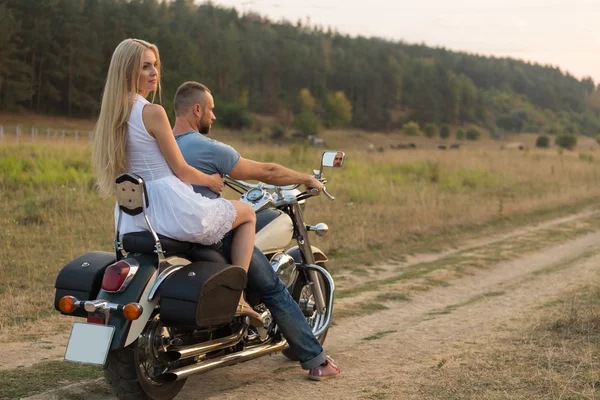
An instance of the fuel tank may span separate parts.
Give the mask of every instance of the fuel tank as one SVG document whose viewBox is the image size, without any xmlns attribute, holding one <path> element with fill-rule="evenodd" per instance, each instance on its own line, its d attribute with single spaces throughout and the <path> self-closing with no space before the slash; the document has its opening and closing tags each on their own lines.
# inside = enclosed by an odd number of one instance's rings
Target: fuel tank
<svg viewBox="0 0 600 400">
<path fill-rule="evenodd" d="M 265 254 L 281 251 L 289 244 L 293 236 L 293 223 L 290 217 L 282 211 L 277 209 L 264 209 L 256 213 L 257 220 L 256 227 L 256 238 L 255 245 Z"/>
</svg>

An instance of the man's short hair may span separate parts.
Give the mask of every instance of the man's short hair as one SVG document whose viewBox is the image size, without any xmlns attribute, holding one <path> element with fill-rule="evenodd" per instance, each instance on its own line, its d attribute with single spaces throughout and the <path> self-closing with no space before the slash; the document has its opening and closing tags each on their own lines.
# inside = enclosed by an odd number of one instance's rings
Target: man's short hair
<svg viewBox="0 0 600 400">
<path fill-rule="evenodd" d="M 177 90 L 174 99 L 174 110 L 176 116 L 182 116 L 188 112 L 194 104 L 199 103 L 204 105 L 205 101 L 205 93 L 211 93 L 209 89 L 204 85 L 200 83 L 192 81 L 189 81 L 182 84 Z"/>
</svg>

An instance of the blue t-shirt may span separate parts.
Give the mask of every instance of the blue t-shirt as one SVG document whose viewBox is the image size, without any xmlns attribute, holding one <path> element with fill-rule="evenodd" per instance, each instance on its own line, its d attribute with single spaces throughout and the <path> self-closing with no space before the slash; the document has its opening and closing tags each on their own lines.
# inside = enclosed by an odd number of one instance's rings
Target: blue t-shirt
<svg viewBox="0 0 600 400">
<path fill-rule="evenodd" d="M 229 174 L 240 158 L 240 154 L 230 146 L 209 138 L 195 131 L 191 131 L 186 133 L 175 136 L 178 145 L 186 162 L 192 166 L 206 174 L 211 175 L 216 173 L 223 174 Z M 208 188 L 203 186 L 193 185 L 194 191 L 210 198 L 217 198 L 221 196 L 213 192 Z"/>
</svg>

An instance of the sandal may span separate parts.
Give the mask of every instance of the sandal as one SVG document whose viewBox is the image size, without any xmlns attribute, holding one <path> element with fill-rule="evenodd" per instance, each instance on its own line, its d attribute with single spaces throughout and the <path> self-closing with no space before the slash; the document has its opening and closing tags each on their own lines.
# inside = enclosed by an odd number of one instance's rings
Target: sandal
<svg viewBox="0 0 600 400">
<path fill-rule="evenodd" d="M 259 313 L 254 310 L 251 306 L 246 303 L 239 302 L 235 316 L 245 316 L 249 318 L 251 327 L 252 326 L 261 328 L 264 327 L 264 321 Z"/>
<path fill-rule="evenodd" d="M 334 360 L 327 356 L 326 361 L 322 364 L 310 370 L 308 375 L 308 379 L 318 381 L 326 379 L 333 378 L 339 375 L 341 371 L 339 367 L 334 364 Z"/>
</svg>

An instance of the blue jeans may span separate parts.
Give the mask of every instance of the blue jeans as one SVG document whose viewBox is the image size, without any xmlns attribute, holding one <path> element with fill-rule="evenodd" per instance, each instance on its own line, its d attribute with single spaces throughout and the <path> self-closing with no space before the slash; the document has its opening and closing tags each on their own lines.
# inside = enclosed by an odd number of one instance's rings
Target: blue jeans
<svg viewBox="0 0 600 400">
<path fill-rule="evenodd" d="M 311 328 L 308 324 L 303 313 L 273 269 L 270 263 L 265 256 L 258 248 L 254 247 L 249 269 L 247 286 L 248 290 L 258 294 L 271 313 L 280 330 L 299 360 L 303 369 L 311 369 L 325 362 L 327 357 L 321 345 L 314 335 Z M 228 259 L 230 254 L 231 234 L 224 239 L 223 253 Z"/>
</svg>

